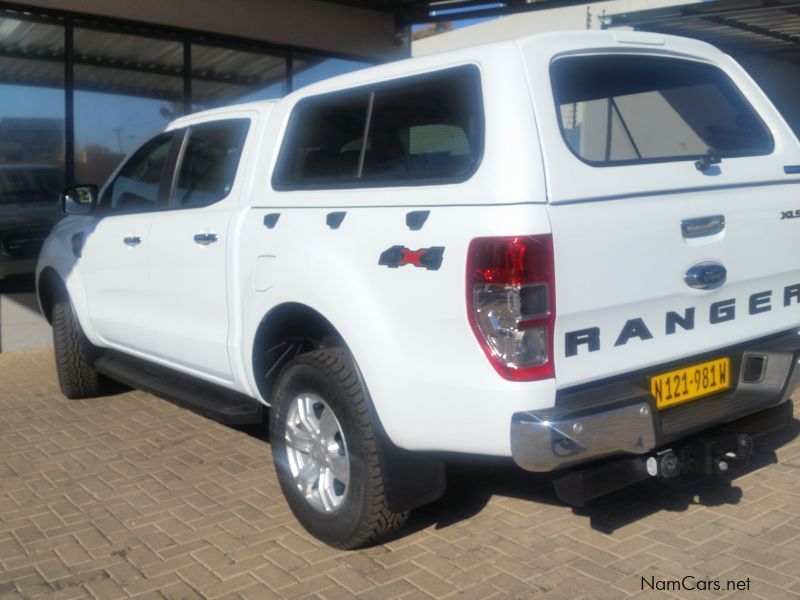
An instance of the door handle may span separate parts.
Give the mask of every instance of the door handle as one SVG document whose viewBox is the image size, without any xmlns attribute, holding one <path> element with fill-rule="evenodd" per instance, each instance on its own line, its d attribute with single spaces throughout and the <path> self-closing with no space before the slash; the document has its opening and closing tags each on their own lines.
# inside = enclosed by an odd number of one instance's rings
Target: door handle
<svg viewBox="0 0 800 600">
<path fill-rule="evenodd" d="M 209 245 L 218 241 L 218 235 L 215 233 L 198 233 L 194 235 L 194 239 L 195 243 L 202 245 Z"/>
<path fill-rule="evenodd" d="M 123 238 L 123 243 L 128 246 L 133 247 L 138 246 L 142 242 L 142 238 L 139 236 L 127 236 Z"/>
<path fill-rule="evenodd" d="M 684 238 L 689 239 L 714 235 L 721 232 L 725 229 L 725 219 L 724 215 L 713 215 L 696 218 L 682 220 L 681 225 L 682 233 Z"/>
</svg>

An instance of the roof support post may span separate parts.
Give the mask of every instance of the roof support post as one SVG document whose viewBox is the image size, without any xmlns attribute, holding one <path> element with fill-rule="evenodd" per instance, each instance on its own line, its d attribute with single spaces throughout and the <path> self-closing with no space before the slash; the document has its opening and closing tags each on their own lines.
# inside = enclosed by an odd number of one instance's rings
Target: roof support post
<svg viewBox="0 0 800 600">
<path fill-rule="evenodd" d="M 182 42 L 183 46 L 183 62 L 182 67 L 183 89 L 183 110 L 184 114 L 189 114 L 192 110 L 192 64 L 191 43 L 189 37 L 185 35 Z"/>
<path fill-rule="evenodd" d="M 72 18 L 66 18 L 64 28 L 64 97 L 65 101 L 64 108 L 65 112 L 64 133 L 64 157 L 65 181 L 67 185 L 75 185 L 75 150 L 74 145 L 75 141 L 74 130 L 74 64 L 73 60 L 74 52 L 74 26 Z"/>
</svg>

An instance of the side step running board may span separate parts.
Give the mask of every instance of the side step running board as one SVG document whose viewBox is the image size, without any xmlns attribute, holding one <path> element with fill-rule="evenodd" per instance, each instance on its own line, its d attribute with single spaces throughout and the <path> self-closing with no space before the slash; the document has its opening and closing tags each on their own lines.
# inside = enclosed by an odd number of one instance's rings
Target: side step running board
<svg viewBox="0 0 800 600">
<path fill-rule="evenodd" d="M 222 387 L 137 359 L 116 353 L 108 353 L 96 360 L 95 367 L 98 371 L 111 378 L 125 384 L 154 394 L 200 414 L 228 425 L 238 425 L 260 423 L 264 415 L 264 406 L 255 399 Z"/>
</svg>

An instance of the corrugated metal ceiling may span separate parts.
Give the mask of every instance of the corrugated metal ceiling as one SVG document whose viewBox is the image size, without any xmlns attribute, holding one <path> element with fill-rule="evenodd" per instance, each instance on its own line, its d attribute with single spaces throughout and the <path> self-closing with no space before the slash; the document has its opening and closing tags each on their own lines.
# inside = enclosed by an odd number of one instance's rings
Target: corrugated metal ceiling
<svg viewBox="0 0 800 600">
<path fill-rule="evenodd" d="M 792 60 L 800 58 L 800 3 L 795 0 L 719 0 L 710 2 L 620 14 L 608 17 L 606 25 L 611 27 L 628 26 L 641 30 L 693 37 L 709 42 L 733 55 L 768 53 L 780 55 Z"/>
<path fill-rule="evenodd" d="M 76 89 L 109 92 L 181 101 L 183 97 L 183 45 L 176 41 L 80 27 L 74 29 L 74 69 Z M 274 84 L 284 84 L 286 61 L 283 56 L 198 44 L 192 44 L 192 59 L 193 101 L 202 104 L 222 102 Z M 64 83 L 64 31 L 62 26 L 30 20 L 0 16 L 0 83 L 55 87 L 62 87 Z M 311 62 L 307 60 L 296 65 L 300 69 Z"/>
</svg>

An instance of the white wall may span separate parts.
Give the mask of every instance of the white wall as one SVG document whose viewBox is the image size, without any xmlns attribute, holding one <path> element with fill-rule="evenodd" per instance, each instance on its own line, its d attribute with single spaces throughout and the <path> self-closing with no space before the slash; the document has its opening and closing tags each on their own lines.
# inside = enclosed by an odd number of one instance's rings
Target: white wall
<svg viewBox="0 0 800 600">
<path fill-rule="evenodd" d="M 458 29 L 412 42 L 412 55 L 419 56 L 485 43 L 510 39 L 534 33 L 561 30 L 600 29 L 600 17 L 604 14 L 608 15 L 678 5 L 694 3 L 698 0 L 607 0 L 577 6 L 535 11 L 511 15 L 494 19 L 475 25 Z M 589 13 L 587 26 L 587 7 Z"/>
<path fill-rule="evenodd" d="M 43 347 L 51 345 L 51 328 L 39 311 L 38 302 L 35 294 L 22 292 L 12 293 L 6 293 L 0 292 L 0 352 L 4 352 Z"/>
</svg>

